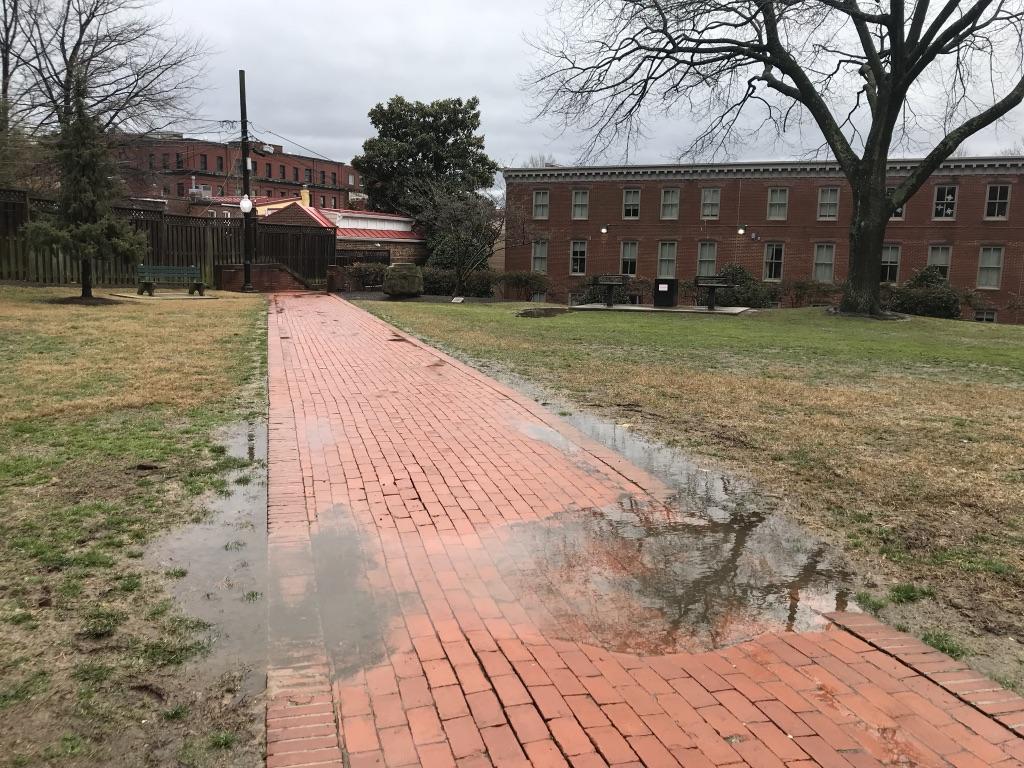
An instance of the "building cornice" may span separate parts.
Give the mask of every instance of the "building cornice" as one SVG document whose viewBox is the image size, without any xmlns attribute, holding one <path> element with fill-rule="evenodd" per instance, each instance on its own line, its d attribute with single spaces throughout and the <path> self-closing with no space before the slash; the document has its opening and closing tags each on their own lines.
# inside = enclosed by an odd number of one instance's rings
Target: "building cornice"
<svg viewBox="0 0 1024 768">
<path fill-rule="evenodd" d="M 557 166 L 538 168 L 507 168 L 502 171 L 506 182 L 546 182 L 604 180 L 640 181 L 645 180 L 693 180 L 723 178 L 766 177 L 845 177 L 839 165 L 834 161 L 774 161 L 709 164 L 680 164 L 593 166 Z M 1014 175 L 1024 173 L 1024 157 L 1000 157 L 953 158 L 944 162 L 932 175 L 1009 173 Z M 921 159 L 894 159 L 888 163 L 888 173 L 893 176 L 906 175 L 920 164 Z"/>
</svg>

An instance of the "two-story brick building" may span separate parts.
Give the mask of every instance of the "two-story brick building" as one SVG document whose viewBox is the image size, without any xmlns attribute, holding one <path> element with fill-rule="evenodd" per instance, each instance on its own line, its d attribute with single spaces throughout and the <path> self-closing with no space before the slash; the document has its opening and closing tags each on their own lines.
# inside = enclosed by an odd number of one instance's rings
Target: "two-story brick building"
<svg viewBox="0 0 1024 768">
<path fill-rule="evenodd" d="M 507 192 L 506 270 L 546 272 L 550 281 L 548 301 L 571 302 L 596 275 L 611 273 L 689 281 L 698 275 L 713 275 L 728 264 L 739 264 L 767 282 L 810 281 L 840 285 L 846 277 L 849 257 L 848 230 L 852 212 L 851 191 L 837 163 L 795 161 L 681 165 L 515 168 L 504 170 Z M 956 288 L 975 291 L 977 306 L 965 307 L 964 317 L 997 322 L 1024 322 L 1024 199 L 1018 200 L 1024 167 L 1023 157 L 957 158 L 947 161 L 892 220 L 888 229 L 881 276 L 885 283 L 903 282 L 927 264 L 939 265 Z M 914 161 L 891 161 L 889 172 L 893 185 L 914 167 Z"/>
<path fill-rule="evenodd" d="M 202 214 L 201 208 L 204 202 L 211 201 L 211 209 L 216 208 L 218 200 L 240 196 L 242 192 L 242 156 L 239 142 L 222 143 L 170 133 L 163 133 L 137 137 L 125 137 L 120 143 L 117 154 L 120 170 L 132 197 L 167 200 L 168 212 Z M 253 140 L 250 144 L 251 173 L 250 186 L 252 198 L 298 199 L 303 189 L 309 189 L 314 204 L 322 208 L 348 208 L 361 193 L 362 183 L 358 172 L 348 163 L 284 152 L 282 145 Z"/>
</svg>

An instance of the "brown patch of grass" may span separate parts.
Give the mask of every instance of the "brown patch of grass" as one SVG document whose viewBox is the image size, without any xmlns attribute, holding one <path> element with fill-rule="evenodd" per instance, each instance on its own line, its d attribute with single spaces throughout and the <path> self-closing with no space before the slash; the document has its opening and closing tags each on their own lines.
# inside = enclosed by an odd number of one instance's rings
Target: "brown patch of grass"
<svg viewBox="0 0 1024 768">
<path fill-rule="evenodd" d="M 250 728 L 246 714 L 223 706 L 223 691 L 204 691 L 204 697 L 172 732 L 160 733 L 159 696 L 192 695 L 179 664 L 203 651 L 210 638 L 207 627 L 182 615 L 165 598 L 163 576 L 147 572 L 139 559 L 149 538 L 196 515 L 195 498 L 224 486 L 223 473 L 238 464 L 213 442 L 214 430 L 254 409 L 262 413 L 263 297 L 227 296 L 217 301 L 171 302 L 98 301 L 85 306 L 63 301 L 71 290 L 1 287 L 0 292 L 0 362 L 6 385 L 0 392 L 0 618 L 0 752 L 10 764 L 113 765 L 139 764 L 144 744 L 173 753 L 189 736 L 213 726 Z M 252 758 L 252 744 L 239 742 L 238 748 L 204 759 L 204 765 L 226 765 Z"/>
</svg>

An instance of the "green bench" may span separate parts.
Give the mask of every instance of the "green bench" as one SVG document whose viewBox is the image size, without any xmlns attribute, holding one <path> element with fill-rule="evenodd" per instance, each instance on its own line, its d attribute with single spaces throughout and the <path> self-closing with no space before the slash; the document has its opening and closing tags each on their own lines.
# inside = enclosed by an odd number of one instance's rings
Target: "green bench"
<svg viewBox="0 0 1024 768">
<path fill-rule="evenodd" d="M 201 270 L 195 266 L 184 267 L 170 266 L 155 266 L 140 264 L 137 269 L 138 286 L 137 294 L 142 295 L 146 293 L 153 297 L 155 287 L 158 283 L 162 285 L 187 286 L 189 295 L 194 295 L 197 291 L 201 297 L 205 294 L 205 284 L 202 280 Z"/>
</svg>

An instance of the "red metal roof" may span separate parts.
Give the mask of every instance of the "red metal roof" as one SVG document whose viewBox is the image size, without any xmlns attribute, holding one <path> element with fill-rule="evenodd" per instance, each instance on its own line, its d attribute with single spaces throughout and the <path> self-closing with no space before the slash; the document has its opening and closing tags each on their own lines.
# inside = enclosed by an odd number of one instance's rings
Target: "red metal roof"
<svg viewBox="0 0 1024 768">
<path fill-rule="evenodd" d="M 334 221 L 325 216 L 316 208 L 304 208 L 308 213 L 323 226 L 326 228 L 336 229 L 336 225 Z"/>
<path fill-rule="evenodd" d="M 351 228 L 337 228 L 337 239 L 362 240 L 402 240 L 412 242 L 424 242 L 424 238 L 414 231 L 384 230 L 361 229 Z"/>
</svg>

